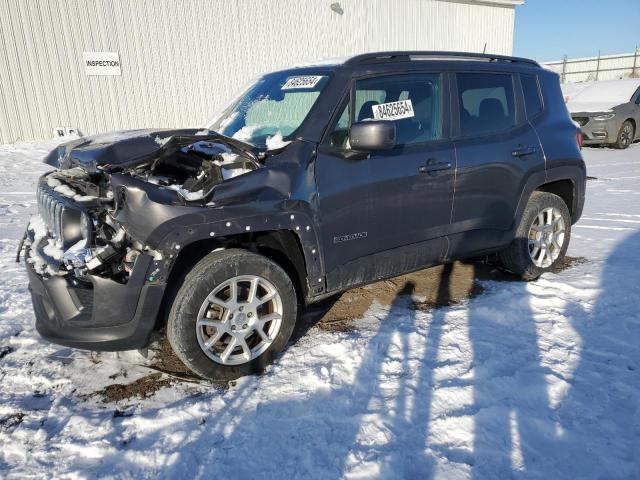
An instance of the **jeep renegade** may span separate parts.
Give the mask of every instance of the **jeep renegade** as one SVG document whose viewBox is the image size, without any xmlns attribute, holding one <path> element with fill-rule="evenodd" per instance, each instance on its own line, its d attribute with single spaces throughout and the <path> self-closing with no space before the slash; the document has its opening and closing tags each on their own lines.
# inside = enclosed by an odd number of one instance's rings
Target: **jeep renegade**
<svg viewBox="0 0 640 480">
<path fill-rule="evenodd" d="M 262 76 L 205 129 L 139 130 L 82 138 L 56 148 L 46 161 L 57 169 L 41 177 L 37 190 L 39 213 L 31 218 L 23 243 L 38 332 L 53 343 L 91 350 L 114 351 L 147 347 L 153 331 L 165 332 L 176 355 L 195 373 L 207 379 L 231 379 L 264 369 L 287 344 L 301 307 L 347 289 L 453 260 L 497 252 L 506 270 L 526 280 L 535 279 L 561 261 L 567 249 L 572 225 L 580 218 L 584 201 L 586 172 L 577 140 L 578 132 L 567 111 L 557 75 L 530 60 L 504 56 L 448 52 L 384 52 L 359 55 L 340 62 L 284 70 Z"/>
</svg>

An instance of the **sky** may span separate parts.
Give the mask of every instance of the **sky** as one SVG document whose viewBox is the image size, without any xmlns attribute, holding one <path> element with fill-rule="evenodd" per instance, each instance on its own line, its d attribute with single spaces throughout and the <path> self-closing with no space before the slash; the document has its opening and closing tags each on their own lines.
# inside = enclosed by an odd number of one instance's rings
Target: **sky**
<svg viewBox="0 0 640 480">
<path fill-rule="evenodd" d="M 636 46 L 640 47 L 640 0 L 525 0 L 525 4 L 516 8 L 516 16 L 514 40 L 514 55 L 531 58 L 540 61 L 560 60 L 566 54 L 570 58 L 597 56 L 599 50 L 604 54 L 630 53 Z"/>
</svg>

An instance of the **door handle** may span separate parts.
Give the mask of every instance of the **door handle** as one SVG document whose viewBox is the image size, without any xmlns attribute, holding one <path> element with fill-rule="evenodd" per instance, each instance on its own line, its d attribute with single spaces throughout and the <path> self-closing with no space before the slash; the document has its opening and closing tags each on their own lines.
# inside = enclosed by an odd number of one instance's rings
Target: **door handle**
<svg viewBox="0 0 640 480">
<path fill-rule="evenodd" d="M 512 152 L 512 156 L 517 157 L 522 157 L 531 155 L 536 153 L 537 149 L 535 147 L 527 146 L 522 146 L 522 145 L 517 149 Z"/>
<path fill-rule="evenodd" d="M 429 159 L 425 165 L 419 167 L 419 173 L 426 173 L 432 175 L 439 171 L 447 170 L 452 168 L 452 164 L 449 162 L 438 162 L 433 159 Z"/>
</svg>

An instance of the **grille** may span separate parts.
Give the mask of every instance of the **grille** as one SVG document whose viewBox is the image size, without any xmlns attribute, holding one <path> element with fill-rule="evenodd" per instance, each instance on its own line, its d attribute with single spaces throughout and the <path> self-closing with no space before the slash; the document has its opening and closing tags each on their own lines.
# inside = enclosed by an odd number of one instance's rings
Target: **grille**
<svg viewBox="0 0 640 480">
<path fill-rule="evenodd" d="M 64 200 L 59 198 L 46 186 L 46 183 L 40 183 L 37 189 L 36 196 L 37 194 L 38 211 L 48 229 L 50 236 L 56 240 L 63 248 L 67 248 L 71 246 L 82 238 L 80 227 L 81 219 L 81 210 L 70 207 Z"/>
<path fill-rule="evenodd" d="M 51 236 L 56 239 L 62 239 L 62 215 L 65 208 L 61 202 L 59 201 L 47 190 L 41 185 L 38 186 L 36 194 L 37 195 L 38 211 L 42 219 L 46 225 Z"/>
<path fill-rule="evenodd" d="M 580 126 L 584 126 L 585 125 L 588 123 L 589 119 L 588 117 L 573 117 L 573 120 L 579 124 Z"/>
</svg>

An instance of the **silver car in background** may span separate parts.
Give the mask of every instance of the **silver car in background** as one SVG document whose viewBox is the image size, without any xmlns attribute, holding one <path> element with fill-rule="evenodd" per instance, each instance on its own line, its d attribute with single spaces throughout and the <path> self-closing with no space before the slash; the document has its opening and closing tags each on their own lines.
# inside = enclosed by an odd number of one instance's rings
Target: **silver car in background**
<svg viewBox="0 0 640 480">
<path fill-rule="evenodd" d="M 582 129 L 583 145 L 592 145 L 607 144 L 620 148 L 627 148 L 634 141 L 640 137 L 640 79 L 624 79 L 618 80 L 564 84 L 562 87 L 568 109 L 573 119 Z"/>
</svg>

